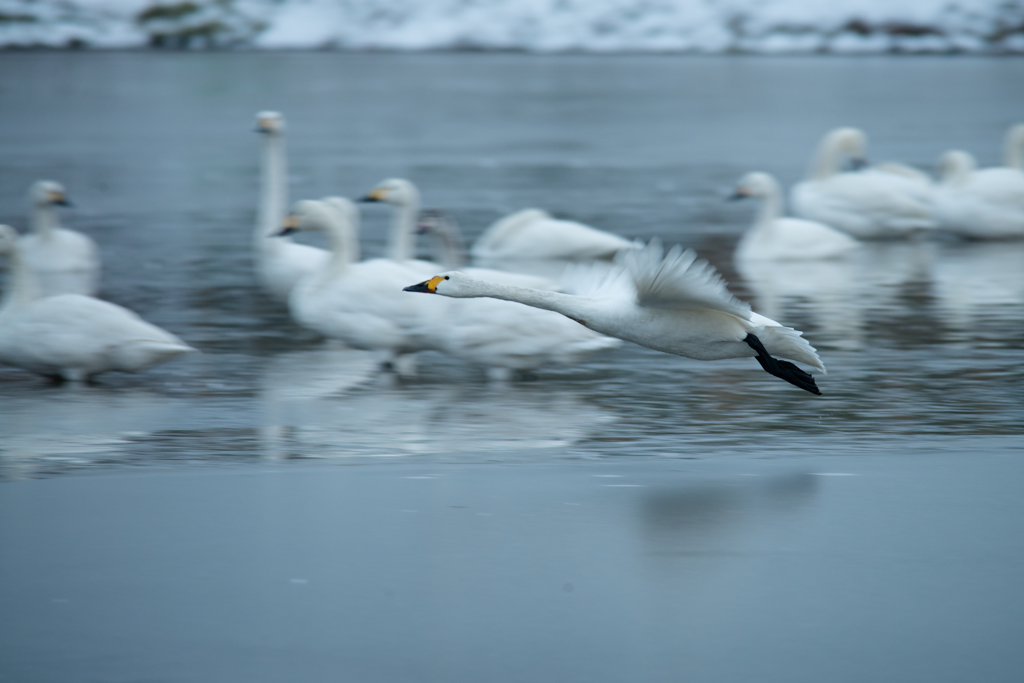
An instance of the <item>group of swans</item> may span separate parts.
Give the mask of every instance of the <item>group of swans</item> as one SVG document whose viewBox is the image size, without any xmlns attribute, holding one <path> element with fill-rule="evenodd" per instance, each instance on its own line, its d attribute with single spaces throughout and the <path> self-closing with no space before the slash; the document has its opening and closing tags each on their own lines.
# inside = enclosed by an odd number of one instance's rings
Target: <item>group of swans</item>
<svg viewBox="0 0 1024 683">
<path fill-rule="evenodd" d="M 1024 123 L 1009 129 L 1004 146 L 1005 166 L 979 170 L 971 154 L 956 149 L 941 156 L 938 179 L 934 182 L 927 174 L 903 164 L 888 163 L 867 167 L 865 156 L 867 137 L 857 128 L 837 128 L 823 137 L 812 161 L 808 177 L 791 188 L 790 201 L 795 215 L 813 225 L 781 218 L 781 192 L 773 179 L 762 174 L 751 174 L 740 180 L 737 196 L 761 196 L 766 204 L 736 253 L 737 259 L 806 259 L 827 258 L 851 251 L 854 245 L 847 242 L 845 248 L 836 233 L 843 233 L 857 239 L 898 239 L 936 230 L 970 239 L 1003 239 L 1024 237 Z M 842 170 L 847 161 L 855 170 Z"/>
</svg>

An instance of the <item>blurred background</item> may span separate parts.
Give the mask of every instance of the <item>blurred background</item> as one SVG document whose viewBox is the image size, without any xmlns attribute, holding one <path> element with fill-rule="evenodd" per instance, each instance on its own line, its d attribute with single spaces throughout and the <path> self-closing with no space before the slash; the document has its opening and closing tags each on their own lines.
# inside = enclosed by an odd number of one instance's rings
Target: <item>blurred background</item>
<svg viewBox="0 0 1024 683">
<path fill-rule="evenodd" d="M 75 206 L 59 209 L 62 223 L 95 239 L 104 263 L 99 295 L 173 332 L 200 351 L 133 375 L 106 373 L 94 385 L 57 385 L 17 368 L 0 366 L 0 614 L 0 681 L 265 680 L 1017 681 L 1024 662 L 1017 639 L 1024 563 L 1022 437 L 1024 394 L 1024 241 L 968 241 L 946 236 L 867 244 L 850 262 L 791 263 L 744 271 L 732 255 L 758 208 L 724 201 L 747 171 L 770 171 L 786 189 L 804 177 L 821 136 L 840 125 L 864 129 L 871 162 L 900 161 L 933 178 L 941 152 L 965 148 L 986 168 L 1001 163 L 1004 134 L 1024 116 L 1024 3 L 929 0 L 512 1 L 302 0 L 0 0 L 0 117 L 0 222 L 29 229 L 29 185 L 42 177 L 61 181 Z M 270 109 L 285 116 L 290 200 L 336 195 L 358 198 L 388 176 L 414 180 L 426 206 L 446 209 L 471 242 L 499 217 L 533 205 L 621 236 L 694 247 L 754 309 L 803 331 L 827 365 L 819 399 L 767 375 L 750 359 L 703 363 L 628 345 L 502 383 L 456 359 L 426 351 L 413 379 L 380 372 L 374 355 L 339 346 L 300 326 L 257 284 L 251 247 L 260 191 L 261 138 L 253 130 L 256 112 Z M 384 255 L 394 207 L 361 205 L 363 258 Z"/>
</svg>

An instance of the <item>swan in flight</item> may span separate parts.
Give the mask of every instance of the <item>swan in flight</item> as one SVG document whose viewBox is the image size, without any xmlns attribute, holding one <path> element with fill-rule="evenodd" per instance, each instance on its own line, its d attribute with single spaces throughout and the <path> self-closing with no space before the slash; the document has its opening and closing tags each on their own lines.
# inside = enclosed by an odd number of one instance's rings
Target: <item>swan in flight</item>
<svg viewBox="0 0 1024 683">
<path fill-rule="evenodd" d="M 924 175 L 897 163 L 851 172 L 840 172 L 840 166 L 846 156 L 863 166 L 866 135 L 856 128 L 839 128 L 828 133 L 820 143 L 807 179 L 792 186 L 790 199 L 794 212 L 799 217 L 820 222 L 862 239 L 888 239 L 905 237 L 917 231 L 936 227 L 931 204 L 931 187 Z"/>
<path fill-rule="evenodd" d="M 735 253 L 735 260 L 795 260 L 828 259 L 845 255 L 861 246 L 857 240 L 822 223 L 802 219 L 781 217 L 784 208 L 781 190 L 776 180 L 769 174 L 757 172 L 745 174 L 740 180 L 731 199 L 754 197 L 762 199 L 761 207 L 753 224 L 740 240 Z"/>
<path fill-rule="evenodd" d="M 101 267 L 97 248 L 92 239 L 78 232 L 60 227 L 55 206 L 70 206 L 64 187 L 60 183 L 50 180 L 39 180 L 30 187 L 28 198 L 33 209 L 32 222 L 32 233 L 21 238 L 20 242 L 21 258 L 26 267 L 35 272 L 41 296 L 66 293 L 90 295 L 96 294 Z"/>
<path fill-rule="evenodd" d="M 694 251 L 673 247 L 666 255 L 657 239 L 642 248 L 624 253 L 622 268 L 608 275 L 586 296 L 530 289 L 477 280 L 457 271 L 442 274 L 420 283 L 406 287 L 405 291 L 438 294 L 455 298 L 491 297 L 559 313 L 599 333 L 639 344 L 659 351 L 701 360 L 754 357 L 765 371 L 811 393 L 820 394 L 813 377 L 792 363 L 775 357 L 789 358 L 824 372 L 825 368 L 813 347 L 801 338 L 802 333 L 757 314 L 730 293 L 720 275 L 705 261 L 698 259 Z"/>
<path fill-rule="evenodd" d="M 970 239 L 1007 239 L 1024 237 L 1024 171 L 1009 165 L 978 170 L 974 157 L 966 152 L 954 149 L 943 154 L 939 167 L 939 181 L 934 190 L 935 213 L 940 229 Z M 1007 160 L 1013 162 L 1012 149 L 1008 149 Z M 1024 126 L 1020 126 L 1021 137 L 1024 137 Z"/>
<path fill-rule="evenodd" d="M 24 263 L 17 233 L 11 227 L 0 225 L 0 253 L 8 257 L 9 285 L 0 306 L 0 362 L 61 380 L 84 381 L 99 373 L 112 370 L 135 372 L 178 355 L 195 350 L 170 333 L 143 320 L 131 311 L 111 303 L 79 294 L 61 294 L 41 298 L 35 275 Z"/>
<path fill-rule="evenodd" d="M 263 135 L 263 155 L 261 171 L 261 189 L 253 243 L 257 274 L 261 285 L 271 296 L 282 303 L 287 302 L 290 291 L 300 279 L 318 269 L 327 262 L 329 255 L 326 250 L 306 245 L 294 243 L 288 237 L 273 237 L 279 231 L 288 205 L 287 165 L 284 136 L 285 130 L 285 119 L 279 112 L 263 111 L 257 114 L 255 131 Z"/>
</svg>

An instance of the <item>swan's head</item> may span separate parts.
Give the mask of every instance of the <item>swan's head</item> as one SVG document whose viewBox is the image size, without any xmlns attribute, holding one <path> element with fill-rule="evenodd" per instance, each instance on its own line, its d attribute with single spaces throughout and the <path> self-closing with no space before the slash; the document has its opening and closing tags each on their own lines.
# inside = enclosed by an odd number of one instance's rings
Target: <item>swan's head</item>
<svg viewBox="0 0 1024 683">
<path fill-rule="evenodd" d="M 18 233 L 9 225 L 0 224 L 0 254 L 9 254 L 16 248 L 18 237 Z"/>
<path fill-rule="evenodd" d="M 419 192 L 413 183 L 405 179 L 393 178 L 381 182 L 366 195 L 358 200 L 364 202 L 381 202 L 399 206 L 413 206 L 419 204 Z"/>
<path fill-rule="evenodd" d="M 358 225 L 360 216 L 358 208 L 354 202 L 346 197 L 336 196 L 324 197 L 321 201 L 329 206 L 339 214 L 341 218 L 348 222 L 353 226 Z"/>
<path fill-rule="evenodd" d="M 860 129 L 849 127 L 835 129 L 827 134 L 822 142 L 822 147 L 828 147 L 849 156 L 853 159 L 863 160 L 866 151 L 867 143 L 866 135 Z"/>
<path fill-rule="evenodd" d="M 751 197 L 764 198 L 779 195 L 780 191 L 778 183 L 771 175 L 760 172 L 751 172 L 740 178 L 731 199 L 741 199 L 747 197 Z"/>
<path fill-rule="evenodd" d="M 941 183 L 948 185 L 956 185 L 966 181 L 968 177 L 977 167 L 976 161 L 970 153 L 959 150 L 952 150 L 944 153 L 940 158 L 938 166 L 938 176 Z"/>
<path fill-rule="evenodd" d="M 481 296 L 479 292 L 479 281 L 473 279 L 459 271 L 450 271 L 434 277 L 421 283 L 405 287 L 402 291 L 435 294 L 456 298 L 469 298 Z"/>
<path fill-rule="evenodd" d="M 66 195 L 65 188 L 60 183 L 50 180 L 39 180 L 30 187 L 29 196 L 31 203 L 37 206 L 46 206 L 51 205 L 70 206 L 71 204 Z"/>
<path fill-rule="evenodd" d="M 300 231 L 306 231 L 327 230 L 332 223 L 338 219 L 338 211 L 331 206 L 328 202 L 320 200 L 301 200 L 294 204 L 292 210 L 282 221 L 282 229 L 274 236 L 284 236 Z"/>
<path fill-rule="evenodd" d="M 255 131 L 261 133 L 267 134 L 282 133 L 285 128 L 285 120 L 281 113 L 274 111 L 261 111 L 256 116 L 256 124 Z"/>
</svg>

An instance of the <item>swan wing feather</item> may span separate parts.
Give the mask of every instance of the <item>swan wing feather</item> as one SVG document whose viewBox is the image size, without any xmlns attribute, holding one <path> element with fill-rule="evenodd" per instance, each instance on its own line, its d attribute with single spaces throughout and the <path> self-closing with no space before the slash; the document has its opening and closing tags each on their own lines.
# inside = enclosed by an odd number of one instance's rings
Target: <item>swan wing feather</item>
<svg viewBox="0 0 1024 683">
<path fill-rule="evenodd" d="M 622 262 L 632 279 L 636 289 L 636 300 L 639 307 L 684 310 L 709 310 L 723 312 L 748 321 L 752 313 L 750 306 L 730 293 L 723 278 L 706 260 L 700 259 L 692 249 L 683 250 L 678 244 L 665 253 L 661 241 L 655 237 L 645 246 L 623 253 Z"/>
</svg>

